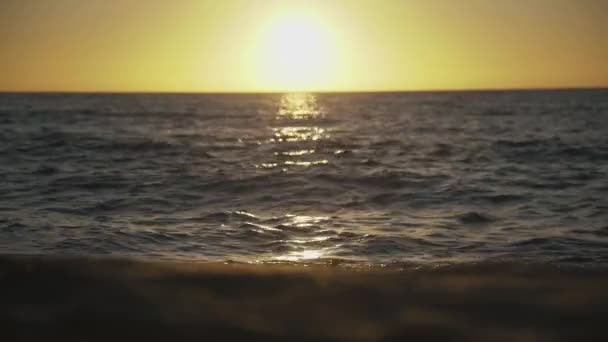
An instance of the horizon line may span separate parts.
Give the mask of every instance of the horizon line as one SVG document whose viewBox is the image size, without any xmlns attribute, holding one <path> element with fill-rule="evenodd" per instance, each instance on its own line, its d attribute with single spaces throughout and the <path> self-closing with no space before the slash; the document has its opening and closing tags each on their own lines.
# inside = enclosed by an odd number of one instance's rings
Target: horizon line
<svg viewBox="0 0 608 342">
<path fill-rule="evenodd" d="M 529 91 L 562 91 L 585 90 L 608 90 L 608 85 L 604 86 L 584 86 L 562 87 L 504 87 L 488 88 L 428 89 L 376 90 L 274 90 L 246 91 L 159 91 L 140 90 L 91 90 L 8 90 L 0 89 L 0 94 L 152 94 L 150 95 L 175 94 L 194 95 L 198 94 L 221 95 L 272 94 L 299 93 L 332 94 L 354 94 L 358 93 L 365 94 L 400 93 L 429 93 L 440 92 L 444 93 L 451 92 L 489 92 L 518 91 L 522 92 Z"/>
</svg>

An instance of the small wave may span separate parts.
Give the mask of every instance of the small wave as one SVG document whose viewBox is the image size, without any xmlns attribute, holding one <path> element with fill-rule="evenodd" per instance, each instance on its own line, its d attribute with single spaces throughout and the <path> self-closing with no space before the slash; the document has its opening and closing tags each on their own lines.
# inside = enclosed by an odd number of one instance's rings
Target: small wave
<svg viewBox="0 0 608 342">
<path fill-rule="evenodd" d="M 281 232 L 282 230 L 278 228 L 273 227 L 266 225 L 249 222 L 246 222 L 242 224 L 241 227 L 249 228 L 253 227 L 257 231 L 261 230 L 262 231 L 277 232 Z"/>
<path fill-rule="evenodd" d="M 496 108 L 490 108 L 483 110 L 480 114 L 480 115 L 487 116 L 510 116 L 515 114 L 516 113 L 512 110 Z"/>
<path fill-rule="evenodd" d="M 576 251 L 580 248 L 587 248 L 591 249 L 600 248 L 608 248 L 608 242 L 601 240 L 593 240 L 569 237 L 534 237 L 510 243 L 509 245 L 513 247 L 536 246 L 544 248 L 546 250 L 571 250 Z"/>
<path fill-rule="evenodd" d="M 519 202 L 525 199 L 527 197 L 523 195 L 513 194 L 495 194 L 493 195 L 479 195 L 473 196 L 473 199 L 489 202 L 495 204 L 499 204 L 515 202 Z"/>
<path fill-rule="evenodd" d="M 20 222 L 11 222 L 6 225 L 3 225 L 0 229 L 1 231 L 5 231 L 12 232 L 12 233 L 21 231 L 27 227 L 26 225 Z"/>
<path fill-rule="evenodd" d="M 396 189 L 402 188 L 410 186 L 423 187 L 427 185 L 431 182 L 436 181 L 437 177 L 427 176 L 412 172 L 402 171 L 393 171 L 382 168 L 368 173 L 357 175 L 351 175 L 324 173 L 316 174 L 315 178 L 339 184 L 349 183 L 369 187 L 387 188 Z"/>
<path fill-rule="evenodd" d="M 441 143 L 437 143 L 432 149 L 429 153 L 430 155 L 441 158 L 445 158 L 453 155 L 454 153 L 454 147 L 451 146 L 447 144 Z"/>
<path fill-rule="evenodd" d="M 514 242 L 509 245 L 515 247 L 526 246 L 539 246 L 549 244 L 554 242 L 551 239 L 547 238 L 542 238 L 537 237 L 533 238 L 525 239 L 523 240 Z"/>
<path fill-rule="evenodd" d="M 91 175 L 89 176 L 76 175 L 72 176 L 66 176 L 53 180 L 49 185 L 53 188 L 59 191 L 63 191 L 75 188 L 90 190 L 115 189 L 123 188 L 127 187 L 131 184 L 130 180 L 122 176 L 112 175 L 97 175 L 99 176 Z"/>
<path fill-rule="evenodd" d="M 604 226 L 604 227 L 592 229 L 575 229 L 571 230 L 571 232 L 577 234 L 594 235 L 600 237 L 608 237 L 608 226 Z"/>
<path fill-rule="evenodd" d="M 532 139 L 528 140 L 498 140 L 493 143 L 494 146 L 500 148 L 504 147 L 517 149 L 518 148 L 522 148 L 541 147 L 546 144 L 550 143 L 550 141 L 538 139 Z"/>
<path fill-rule="evenodd" d="M 188 218 L 191 221 L 199 222 L 220 223 L 224 223 L 228 222 L 232 220 L 261 220 L 258 216 L 243 210 L 237 210 L 235 211 L 224 211 L 208 213 L 201 216 L 193 217 Z"/>
<path fill-rule="evenodd" d="M 111 199 L 107 200 L 101 201 L 86 209 L 86 211 L 93 213 L 102 212 L 106 212 L 115 210 L 125 206 L 126 202 L 127 202 L 126 199 Z"/>
<path fill-rule="evenodd" d="M 384 192 L 386 193 L 382 193 L 374 195 L 369 198 L 369 202 L 373 203 L 374 204 L 385 205 L 389 205 L 393 203 L 400 202 L 401 200 L 401 194 L 392 192 Z"/>
<path fill-rule="evenodd" d="M 39 167 L 34 172 L 35 174 L 47 176 L 47 175 L 51 175 L 55 174 L 59 172 L 59 169 L 56 167 L 51 166 L 47 165 L 42 165 Z"/>
<path fill-rule="evenodd" d="M 488 215 L 481 214 L 477 212 L 468 212 L 458 216 L 458 218 L 459 222 L 464 224 L 471 225 L 484 224 L 491 223 L 496 221 L 496 219 Z"/>
</svg>

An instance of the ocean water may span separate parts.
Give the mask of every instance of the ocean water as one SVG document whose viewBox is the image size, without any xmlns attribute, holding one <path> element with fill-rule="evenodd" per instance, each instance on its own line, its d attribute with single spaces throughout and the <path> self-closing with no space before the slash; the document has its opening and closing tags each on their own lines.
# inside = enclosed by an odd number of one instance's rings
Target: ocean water
<svg viewBox="0 0 608 342">
<path fill-rule="evenodd" d="M 454 263 L 505 260 L 602 265 L 608 264 L 608 90 L 561 91 L 297 94 L 0 94 L 0 253 L 112 256 L 211 261 L 310 263 L 344 263 L 374 265 L 401 263 Z"/>
</svg>

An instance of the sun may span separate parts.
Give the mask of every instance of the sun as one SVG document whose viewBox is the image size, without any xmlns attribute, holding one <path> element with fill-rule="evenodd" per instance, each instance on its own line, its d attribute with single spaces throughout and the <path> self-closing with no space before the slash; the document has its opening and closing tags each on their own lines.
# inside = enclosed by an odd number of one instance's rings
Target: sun
<svg viewBox="0 0 608 342">
<path fill-rule="evenodd" d="M 335 69 L 335 50 L 332 41 L 332 32 L 320 19 L 309 13 L 293 11 L 281 15 L 271 21 L 260 39 L 258 58 L 259 72 L 258 77 L 271 88 L 287 91 L 303 91 L 319 89 L 325 87 L 330 82 Z"/>
</svg>

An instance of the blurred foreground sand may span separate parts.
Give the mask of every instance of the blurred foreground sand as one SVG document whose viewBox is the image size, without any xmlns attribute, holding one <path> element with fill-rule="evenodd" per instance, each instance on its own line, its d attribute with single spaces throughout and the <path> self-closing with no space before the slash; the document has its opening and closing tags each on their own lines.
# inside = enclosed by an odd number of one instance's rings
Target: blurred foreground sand
<svg viewBox="0 0 608 342">
<path fill-rule="evenodd" d="M 497 341 L 608 340 L 608 270 L 515 264 L 484 264 L 415 269 L 351 269 L 335 266 L 212 264 L 179 262 L 146 262 L 133 260 L 12 256 L 0 257 L 0 327 L 4 341 L 141 341 L 272 340 L 454 340 Z"/>
</svg>

